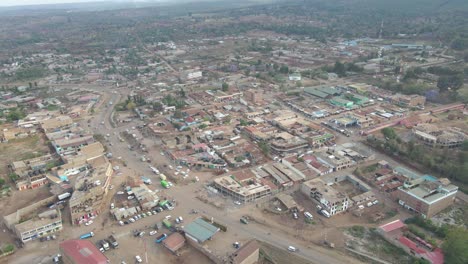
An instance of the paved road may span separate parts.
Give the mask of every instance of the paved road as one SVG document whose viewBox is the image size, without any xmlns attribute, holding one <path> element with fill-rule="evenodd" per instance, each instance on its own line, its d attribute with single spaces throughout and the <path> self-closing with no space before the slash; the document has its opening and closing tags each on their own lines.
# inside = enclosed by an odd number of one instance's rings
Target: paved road
<svg viewBox="0 0 468 264">
<path fill-rule="evenodd" d="M 277 247 L 286 249 L 290 245 L 297 246 L 300 250 L 296 254 L 314 263 L 360 263 L 360 262 L 339 252 L 320 247 L 313 244 L 305 244 L 301 241 L 298 241 L 292 237 L 277 233 L 269 228 L 256 223 L 251 223 L 247 225 L 241 224 L 238 218 L 234 219 L 229 213 L 221 211 L 199 200 L 195 199 L 194 191 L 200 186 L 192 185 L 179 187 L 178 186 L 166 191 L 169 196 L 176 197 L 179 204 L 199 210 L 209 217 L 213 217 L 219 222 L 227 226 L 230 230 L 234 230 L 239 234 L 246 237 L 253 237 L 271 244 Z M 112 152 L 114 157 L 120 157 L 127 162 L 129 168 L 134 171 L 136 175 L 146 175 L 151 172 L 147 165 L 142 166 L 142 164 L 138 157 L 128 150 L 127 143 L 119 141 L 113 133 L 122 131 L 131 126 L 135 126 L 135 121 L 122 127 L 114 128 L 110 125 L 109 121 L 112 111 L 112 107 L 105 107 L 91 120 L 90 127 L 95 133 L 106 134 L 111 134 L 110 141 L 113 145 L 108 147 L 110 152 Z M 137 225 L 144 225 L 145 222 L 142 221 L 121 229 L 123 235 L 128 234 L 130 229 L 134 229 L 138 227 Z M 114 93 L 109 96 L 114 103 L 127 95 Z M 160 157 L 151 157 L 154 158 L 162 158 Z M 101 122 L 104 122 L 103 126 Z"/>
</svg>

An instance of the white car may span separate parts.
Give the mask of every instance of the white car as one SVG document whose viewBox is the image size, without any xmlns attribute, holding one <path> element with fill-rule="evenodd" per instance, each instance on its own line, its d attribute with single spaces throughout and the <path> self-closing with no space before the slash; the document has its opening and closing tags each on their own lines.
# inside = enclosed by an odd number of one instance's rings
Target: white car
<svg viewBox="0 0 468 264">
<path fill-rule="evenodd" d="M 169 215 L 168 215 L 164 218 L 167 219 L 169 219 L 173 216 Z"/>
<path fill-rule="evenodd" d="M 131 218 L 129 218 L 129 221 L 132 223 L 136 222 L 135 221 L 135 219 Z"/>
<path fill-rule="evenodd" d="M 119 221 L 119 225 L 122 226 L 124 225 L 124 222 L 123 221 Z"/>
<path fill-rule="evenodd" d="M 115 207 L 114 203 L 111 203 L 110 208 L 112 209 L 116 208 Z"/>
<path fill-rule="evenodd" d="M 295 247 L 291 246 L 289 246 L 288 249 L 288 251 L 292 252 L 296 252 L 297 250 Z"/>
<path fill-rule="evenodd" d="M 94 223 L 92 222 L 94 221 L 90 220 L 84 224 L 86 225 L 84 226 L 89 226 L 90 225 Z"/>
<path fill-rule="evenodd" d="M 153 230 L 149 232 L 149 236 L 153 236 L 153 235 L 157 234 L 157 231 L 155 230 Z"/>
<path fill-rule="evenodd" d="M 142 263 L 142 260 L 140 256 L 138 255 L 134 257 L 137 259 L 135 260 L 139 263 Z"/>
</svg>

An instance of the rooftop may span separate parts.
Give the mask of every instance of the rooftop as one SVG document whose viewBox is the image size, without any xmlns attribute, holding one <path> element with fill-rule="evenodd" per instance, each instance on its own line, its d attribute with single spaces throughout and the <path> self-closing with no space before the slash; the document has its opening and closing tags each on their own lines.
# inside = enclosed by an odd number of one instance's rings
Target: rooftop
<svg viewBox="0 0 468 264">
<path fill-rule="evenodd" d="M 60 247 L 62 251 L 68 258 L 72 259 L 74 263 L 85 264 L 107 264 L 108 260 L 106 256 L 100 252 L 92 242 L 88 240 L 82 240 L 75 239 L 69 240 L 60 243 Z"/>
<path fill-rule="evenodd" d="M 195 238 L 198 242 L 202 243 L 211 238 L 216 233 L 219 231 L 219 228 L 207 222 L 201 218 L 198 218 L 184 227 L 184 231 L 191 237 Z"/>
</svg>

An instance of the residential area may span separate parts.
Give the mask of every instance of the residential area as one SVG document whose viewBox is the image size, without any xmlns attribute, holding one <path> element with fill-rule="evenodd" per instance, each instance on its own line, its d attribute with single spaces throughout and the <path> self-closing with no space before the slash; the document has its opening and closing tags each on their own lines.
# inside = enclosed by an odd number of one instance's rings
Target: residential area
<svg viewBox="0 0 468 264">
<path fill-rule="evenodd" d="M 324 42 L 315 37 L 264 28 L 235 34 L 190 36 L 158 41 L 140 40 L 133 46 L 75 52 L 43 42 L 40 49 L 32 47 L 27 52 L 14 55 L 0 52 L 0 197 L 2 233 L 0 237 L 0 262 L 5 263 L 315 263 L 450 263 L 454 253 L 461 250 L 468 222 L 468 101 L 462 95 L 467 88 L 464 82 L 445 84 L 445 78 L 467 63 L 448 47 L 423 38 L 397 35 L 384 37 L 330 37 Z M 246 7 L 222 18 L 220 11 L 192 13 L 157 21 L 179 28 L 189 22 L 195 27 L 215 29 L 239 16 L 243 22 L 261 19 L 249 12 L 271 12 L 257 7 Z"/>
</svg>

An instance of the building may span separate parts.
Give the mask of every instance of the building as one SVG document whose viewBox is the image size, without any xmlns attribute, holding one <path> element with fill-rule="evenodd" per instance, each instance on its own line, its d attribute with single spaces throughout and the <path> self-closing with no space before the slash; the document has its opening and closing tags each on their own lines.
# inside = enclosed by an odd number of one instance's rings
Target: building
<svg viewBox="0 0 468 264">
<path fill-rule="evenodd" d="M 48 132 L 56 130 L 60 128 L 61 128 L 72 125 L 73 124 L 73 120 L 68 116 L 57 116 L 57 117 L 41 121 L 40 124 L 44 132 Z"/>
<path fill-rule="evenodd" d="M 254 264 L 258 262 L 259 258 L 259 252 L 260 248 L 258 242 L 255 240 L 250 240 L 231 255 L 229 259 L 228 264 Z"/>
<path fill-rule="evenodd" d="M 255 201 L 255 200 L 271 195 L 272 191 L 269 185 L 265 184 L 260 180 L 253 177 L 247 177 L 238 179 L 232 175 L 227 175 L 214 179 L 214 187 L 220 191 L 221 193 L 226 194 L 243 203 Z"/>
<path fill-rule="evenodd" d="M 188 80 L 197 79 L 202 77 L 202 71 L 199 71 L 195 70 L 193 71 L 188 71 L 183 74 L 182 78 Z"/>
<path fill-rule="evenodd" d="M 213 239 L 211 238 L 221 229 L 206 221 L 201 218 L 197 218 L 192 222 L 186 225 L 183 229 L 185 233 L 186 238 L 193 242 L 200 243 L 198 244 L 203 243 L 208 240 L 209 240 Z"/>
<path fill-rule="evenodd" d="M 444 256 L 442 250 L 439 248 L 434 248 L 434 246 L 424 240 L 411 232 L 408 228 L 402 221 L 398 219 L 378 227 L 377 232 L 386 240 L 397 247 L 401 248 L 409 254 L 418 258 L 423 258 L 433 264 L 444 264 Z"/>
<path fill-rule="evenodd" d="M 250 89 L 243 93 L 245 99 L 250 102 L 254 104 L 258 105 L 263 103 L 263 93 Z"/>
<path fill-rule="evenodd" d="M 406 181 L 403 186 L 399 187 L 396 193 L 400 205 L 412 211 L 414 211 L 426 218 L 430 218 L 454 203 L 458 187 L 450 183 L 448 179 L 444 178 L 438 180 L 432 177 L 423 177 L 425 176 L 415 179 Z"/>
<path fill-rule="evenodd" d="M 422 107 L 424 106 L 426 101 L 426 97 L 419 95 L 408 95 L 396 94 L 392 99 L 393 103 L 405 107 Z"/>
<path fill-rule="evenodd" d="M 426 145 L 433 148 L 453 148 L 460 147 L 468 138 L 467 134 L 466 134 L 460 129 L 452 127 L 448 127 L 440 128 L 438 126 L 430 124 L 423 123 L 415 126 L 412 130 L 414 136 Z"/>
<path fill-rule="evenodd" d="M 89 240 L 85 240 L 74 239 L 70 240 L 67 240 L 60 243 L 59 248 L 62 258 L 64 264 L 106 264 L 110 262 L 105 255 L 99 251 L 99 249 Z"/>
<path fill-rule="evenodd" d="M 308 181 L 302 185 L 301 190 L 308 197 L 320 203 L 320 204 L 327 212 L 331 216 L 345 211 L 352 206 L 356 206 L 367 203 L 375 199 L 370 187 L 366 184 L 352 175 L 346 175 L 342 176 L 326 176 Z"/>
<path fill-rule="evenodd" d="M 321 205 L 323 205 L 325 210 L 332 216 L 338 213 L 346 211 L 350 206 L 350 200 L 346 193 L 339 192 L 334 188 L 330 186 L 320 178 L 316 178 L 309 181 L 305 181 L 301 187 L 301 191 L 308 197 L 316 201 Z"/>
<path fill-rule="evenodd" d="M 367 105 L 371 103 L 371 101 L 366 97 L 361 95 L 349 93 L 347 93 L 343 96 L 347 99 L 351 101 L 355 104 L 359 106 Z"/>
<path fill-rule="evenodd" d="M 32 204 L 26 207 L 22 208 L 11 214 L 3 217 L 4 222 L 7 228 L 9 228 L 23 243 L 37 239 L 54 233 L 62 230 L 62 221 L 60 209 L 50 209 L 46 206 L 56 200 L 55 195 Z"/>
<path fill-rule="evenodd" d="M 297 136 L 292 135 L 286 132 L 282 132 L 274 136 L 274 138 L 270 143 L 272 150 L 276 151 L 277 152 L 285 152 L 287 153 L 292 152 L 296 152 L 303 149 L 307 148 L 309 145 L 307 141 Z"/>
<path fill-rule="evenodd" d="M 353 107 L 354 103 L 351 101 L 343 99 L 340 97 L 334 97 L 330 99 L 329 102 L 334 105 L 340 107 L 350 108 Z"/>
<path fill-rule="evenodd" d="M 72 196 L 69 201 L 69 205 L 72 222 L 73 225 L 79 225 L 85 223 L 99 215 L 104 209 L 105 205 L 104 201 L 107 194 L 113 172 L 112 166 L 104 156 L 100 157 L 89 161 L 89 164 L 92 169 L 90 172 L 80 176 L 76 179 Z"/>
<path fill-rule="evenodd" d="M 180 233 L 176 232 L 175 232 L 170 235 L 163 241 L 163 245 L 169 250 L 173 253 L 175 253 L 181 248 L 185 245 L 185 239 Z"/>
<path fill-rule="evenodd" d="M 289 80 L 292 81 L 301 81 L 301 74 L 299 72 L 295 72 L 290 74 L 289 75 Z"/>
</svg>

